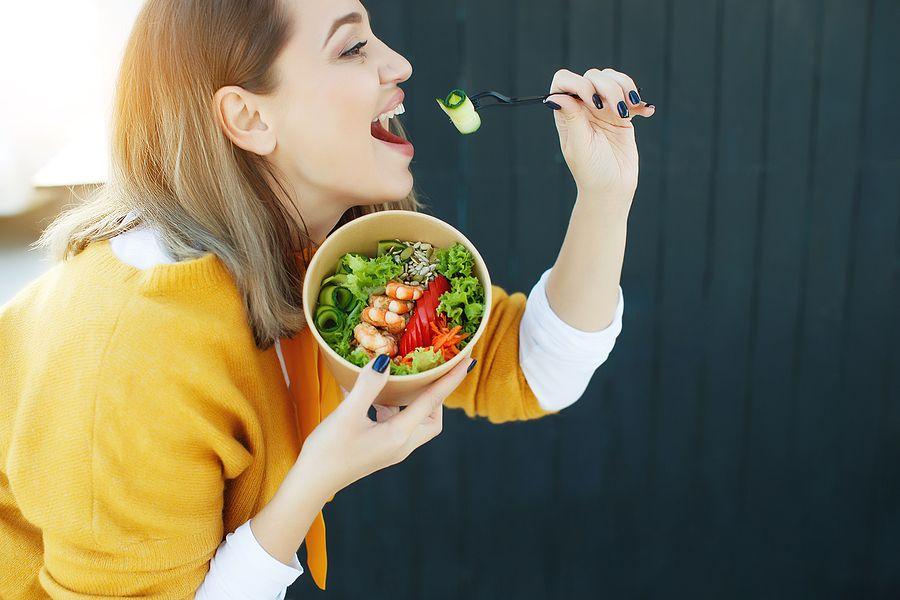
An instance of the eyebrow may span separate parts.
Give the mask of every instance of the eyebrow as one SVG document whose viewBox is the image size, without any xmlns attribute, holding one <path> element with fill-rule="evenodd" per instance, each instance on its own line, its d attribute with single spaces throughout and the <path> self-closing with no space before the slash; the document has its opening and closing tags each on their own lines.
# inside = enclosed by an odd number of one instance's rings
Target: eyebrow
<svg viewBox="0 0 900 600">
<path fill-rule="evenodd" d="M 361 23 L 363 19 L 363 15 L 358 12 L 352 12 L 341 17 L 334 21 L 327 35 L 323 44 L 323 49 L 332 36 L 341 26 L 348 24 Z"/>
</svg>

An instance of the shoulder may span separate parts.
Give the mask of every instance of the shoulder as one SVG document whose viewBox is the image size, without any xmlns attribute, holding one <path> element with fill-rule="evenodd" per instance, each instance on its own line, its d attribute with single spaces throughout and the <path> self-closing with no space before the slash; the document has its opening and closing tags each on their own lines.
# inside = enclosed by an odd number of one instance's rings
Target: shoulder
<svg viewBox="0 0 900 600">
<path fill-rule="evenodd" d="M 226 424 L 223 419 L 236 420 L 238 414 L 248 414 L 246 381 L 253 379 L 256 348 L 250 331 L 240 319 L 229 319 L 229 310 L 163 297 L 135 295 L 118 316 L 97 372 L 99 386 L 98 403 L 118 407 L 133 418 L 173 420 L 172 426 L 179 426 L 188 412 L 205 420 L 212 419 L 229 430 L 238 428 L 238 423 Z"/>
<path fill-rule="evenodd" d="M 115 326 L 111 336 L 107 362 L 113 362 L 137 348 L 146 358 L 167 362 L 172 358 L 188 356 L 215 361 L 229 361 L 240 357 L 255 346 L 242 301 L 236 295 L 229 293 L 216 294 L 210 293 L 168 295 L 149 295 L 134 293 L 124 302 L 121 310 L 116 316 Z"/>
</svg>

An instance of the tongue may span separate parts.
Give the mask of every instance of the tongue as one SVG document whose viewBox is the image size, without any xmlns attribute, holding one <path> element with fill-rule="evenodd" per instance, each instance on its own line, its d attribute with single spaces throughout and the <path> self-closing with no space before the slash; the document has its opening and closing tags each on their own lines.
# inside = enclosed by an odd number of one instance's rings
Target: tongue
<svg viewBox="0 0 900 600">
<path fill-rule="evenodd" d="M 371 123 L 371 135 L 377 139 L 396 144 L 406 143 L 406 140 L 386 130 L 381 124 L 380 120 L 377 120 Z"/>
</svg>

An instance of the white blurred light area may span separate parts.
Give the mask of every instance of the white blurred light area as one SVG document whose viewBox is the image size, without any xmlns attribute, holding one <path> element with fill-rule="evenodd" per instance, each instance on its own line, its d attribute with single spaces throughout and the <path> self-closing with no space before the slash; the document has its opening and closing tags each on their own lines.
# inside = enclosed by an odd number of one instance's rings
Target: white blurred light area
<svg viewBox="0 0 900 600">
<path fill-rule="evenodd" d="M 101 182 L 106 179 L 108 125 L 116 72 L 134 19 L 143 2 L 139 0 L 5 0 L 0 15 L 0 61 L 5 79 L 0 101 L 0 216 L 15 214 L 27 208 L 34 195 L 35 187 L 71 186 Z"/>
</svg>

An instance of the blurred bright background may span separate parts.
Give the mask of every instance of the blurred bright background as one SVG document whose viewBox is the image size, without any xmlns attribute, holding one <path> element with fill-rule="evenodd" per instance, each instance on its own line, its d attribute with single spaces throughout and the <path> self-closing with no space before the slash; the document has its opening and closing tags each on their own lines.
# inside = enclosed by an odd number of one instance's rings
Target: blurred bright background
<svg viewBox="0 0 900 600">
<path fill-rule="evenodd" d="M 49 266 L 38 252 L 27 248 L 60 207 L 105 179 L 107 170 L 107 130 L 116 71 L 131 25 L 142 3 L 138 0 L 35 0 L 5 4 L 0 22 L 0 56 L 4 56 L 5 93 L 0 94 L 0 197 L 0 305 L 11 298 L 18 289 Z"/>
</svg>

